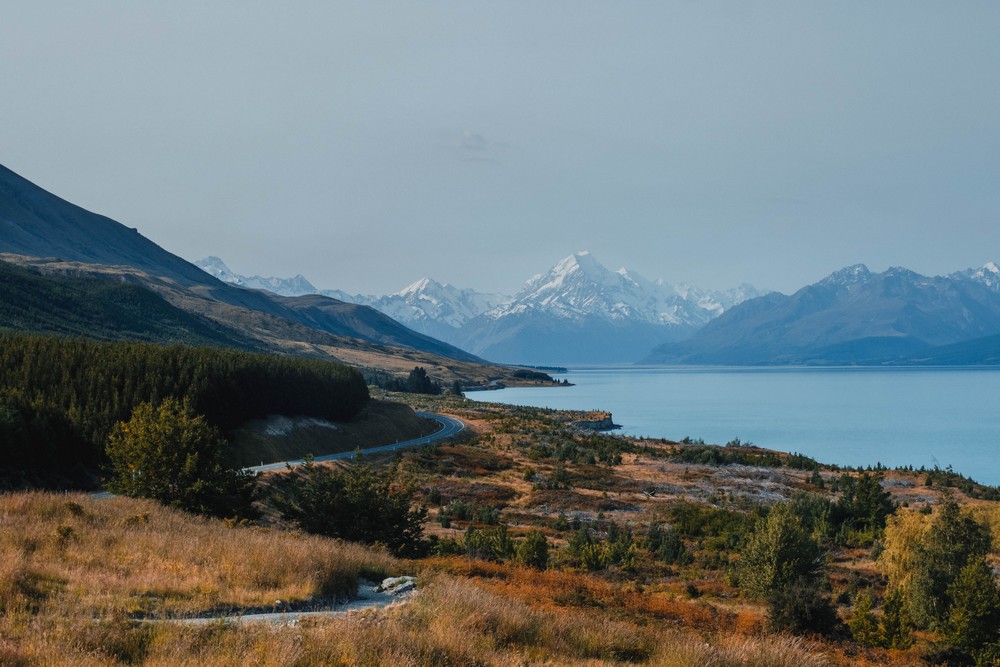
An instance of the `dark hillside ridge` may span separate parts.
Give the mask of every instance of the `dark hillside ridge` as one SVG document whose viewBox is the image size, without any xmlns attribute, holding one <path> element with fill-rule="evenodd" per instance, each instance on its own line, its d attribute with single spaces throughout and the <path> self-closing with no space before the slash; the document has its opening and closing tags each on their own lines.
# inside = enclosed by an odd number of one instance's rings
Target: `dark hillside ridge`
<svg viewBox="0 0 1000 667">
<path fill-rule="evenodd" d="M 181 258 L 168 252 L 132 229 L 104 216 L 93 213 L 64 200 L 32 183 L 0 164 L 0 251 L 39 257 L 54 257 L 67 260 L 108 265 L 126 265 L 173 279 L 186 286 L 221 283 L 213 279 L 207 280 L 204 272 Z"/>
<path fill-rule="evenodd" d="M 219 281 L 198 267 L 167 251 L 143 236 L 136 230 L 67 202 L 0 165 L 0 252 L 100 265 L 129 267 L 159 278 L 165 279 L 204 298 L 275 316 L 325 332 L 378 344 L 410 348 L 436 354 L 460 361 L 481 362 L 479 358 L 458 348 L 413 331 L 369 307 L 346 303 L 327 297 L 316 297 L 305 302 L 275 296 L 267 292 L 242 288 Z"/>
<path fill-rule="evenodd" d="M 939 366 L 979 365 L 1000 365 L 1000 335 L 994 335 L 959 343 L 933 348 L 911 356 L 909 360 L 912 364 Z"/>
<path fill-rule="evenodd" d="M 99 340 L 132 340 L 157 343 L 228 347 L 252 350 L 260 348 L 257 343 L 208 319 L 186 312 L 167 303 L 163 298 L 142 286 L 80 277 L 71 278 L 57 275 L 43 275 L 37 271 L 0 261 L 0 331 L 5 330 L 83 337 Z"/>
<path fill-rule="evenodd" d="M 371 307 L 351 304 L 320 295 L 308 295 L 296 297 L 286 297 L 268 294 L 269 299 L 292 312 L 297 322 L 331 334 L 359 338 L 377 344 L 409 347 L 460 361 L 485 363 L 483 359 L 454 346 L 408 328 Z"/>
</svg>

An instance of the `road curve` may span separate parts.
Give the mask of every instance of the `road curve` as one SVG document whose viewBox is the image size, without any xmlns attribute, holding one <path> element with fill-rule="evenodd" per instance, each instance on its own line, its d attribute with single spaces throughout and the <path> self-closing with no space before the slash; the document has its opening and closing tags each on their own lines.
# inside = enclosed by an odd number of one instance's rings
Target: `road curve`
<svg viewBox="0 0 1000 667">
<path fill-rule="evenodd" d="M 428 412 L 416 411 L 417 416 L 438 421 L 442 425 L 439 430 L 427 436 L 401 442 L 360 450 L 360 455 L 367 455 L 395 451 L 401 449 L 426 445 L 438 440 L 454 436 L 461 432 L 465 429 L 465 424 L 460 420 L 447 416 Z M 245 468 L 249 471 L 257 473 L 276 471 L 305 464 L 305 459 L 298 459 Z M 312 458 L 313 462 L 321 462 L 333 460 L 354 458 L 359 451 L 346 451 Z"/>
<path fill-rule="evenodd" d="M 437 421 L 442 426 L 439 430 L 427 436 L 397 443 L 360 450 L 361 455 L 367 455 L 426 445 L 436 441 L 456 435 L 465 429 L 465 424 L 460 420 L 435 413 L 415 411 L 418 416 Z M 270 472 L 303 465 L 305 459 L 296 459 L 246 468 L 245 470 L 256 473 Z M 312 458 L 314 462 L 321 462 L 333 460 L 354 458 L 359 452 L 355 450 L 326 455 Z M 116 495 L 108 491 L 100 491 L 89 494 L 91 498 L 100 500 L 112 498 Z"/>
</svg>

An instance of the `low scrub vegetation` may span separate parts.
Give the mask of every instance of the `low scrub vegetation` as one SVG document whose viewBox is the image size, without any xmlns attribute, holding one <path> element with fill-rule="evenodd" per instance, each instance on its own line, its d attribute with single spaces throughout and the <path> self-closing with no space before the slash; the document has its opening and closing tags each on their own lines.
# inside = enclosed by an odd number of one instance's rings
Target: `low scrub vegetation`
<svg viewBox="0 0 1000 667">
<path fill-rule="evenodd" d="M 460 441 L 329 465 L 312 464 L 257 479 L 256 514 L 224 521 L 194 517 L 145 501 L 31 494 L 4 497 L 0 503 L 2 535 L 0 662 L 56 662 L 55 655 L 86 664 L 400 664 L 785 665 L 994 664 L 1000 652 L 1000 599 L 991 526 L 1000 523 L 998 506 L 942 485 L 927 486 L 916 470 L 845 470 L 739 443 L 722 448 L 626 438 L 575 430 L 576 414 L 477 404 L 459 397 L 406 394 L 407 403 L 463 417 L 476 432 Z M 222 609 L 266 607 L 274 601 L 320 601 L 351 593 L 358 577 L 405 573 L 420 574 L 419 593 L 404 605 L 347 619 L 311 620 L 293 628 L 181 627 L 139 620 Z M 218 433 L 175 400 L 169 416 L 202 445 L 216 443 Z M 140 423 L 157 421 L 156 407 L 139 413 Z"/>
<path fill-rule="evenodd" d="M 341 538 L 351 541 L 384 546 L 397 555 L 420 555 L 425 549 L 422 534 L 426 509 L 410 506 L 413 489 L 394 483 L 391 473 L 375 472 L 369 466 L 357 465 L 344 469 L 316 465 L 308 460 L 305 465 L 292 470 L 279 478 L 271 486 L 269 502 L 288 520 L 309 533 Z"/>
</svg>

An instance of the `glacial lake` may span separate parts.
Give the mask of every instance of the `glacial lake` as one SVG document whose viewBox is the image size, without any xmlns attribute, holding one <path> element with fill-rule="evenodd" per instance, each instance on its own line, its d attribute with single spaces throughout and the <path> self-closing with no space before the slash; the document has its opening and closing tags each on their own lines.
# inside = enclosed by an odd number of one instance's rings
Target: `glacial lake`
<svg viewBox="0 0 1000 667">
<path fill-rule="evenodd" d="M 686 436 L 704 439 L 706 443 L 723 444 L 737 437 L 771 449 L 800 452 L 825 463 L 856 466 L 876 465 L 952 466 L 955 470 L 985 484 L 1000 485 L 1000 368 L 729 368 L 707 367 L 588 367 L 553 376 L 574 383 L 573 387 L 516 388 L 468 394 L 474 400 L 559 409 L 612 411 L 615 423 L 624 427 L 615 433 L 678 440 Z"/>
</svg>

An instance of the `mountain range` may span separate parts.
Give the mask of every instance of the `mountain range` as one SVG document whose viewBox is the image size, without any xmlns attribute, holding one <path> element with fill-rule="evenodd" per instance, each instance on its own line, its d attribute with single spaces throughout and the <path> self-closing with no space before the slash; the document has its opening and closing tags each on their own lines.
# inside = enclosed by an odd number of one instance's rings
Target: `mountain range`
<svg viewBox="0 0 1000 667">
<path fill-rule="evenodd" d="M 845 268 L 790 295 L 772 293 L 743 303 L 715 319 L 687 340 L 664 343 L 642 360 L 649 364 L 824 364 L 828 365 L 927 364 L 992 364 L 1000 357 L 1000 270 L 995 263 L 981 267 L 932 278 L 897 266 L 877 274 L 860 264 Z"/>
<path fill-rule="evenodd" d="M 586 251 L 561 260 L 547 272 L 534 277 L 514 296 L 486 295 L 423 278 L 397 293 L 379 297 L 338 293 L 342 299 L 371 306 L 412 327 L 486 357 L 528 364 L 616 363 L 742 365 L 805 364 L 823 365 L 942 364 L 992 364 L 1000 362 L 1000 267 L 993 263 L 943 276 L 927 277 L 897 266 L 876 274 L 863 265 L 849 266 L 790 295 L 763 292 L 747 285 L 724 292 L 710 292 L 687 286 L 649 280 L 627 269 L 609 271 Z M 203 269 L 224 272 L 229 280 L 256 285 L 268 285 L 289 293 L 316 289 L 301 276 L 285 279 L 235 276 L 217 257 L 198 263 Z"/>
<path fill-rule="evenodd" d="M 790 295 L 763 292 L 747 285 L 721 293 L 649 280 L 625 268 L 610 272 L 587 251 L 571 255 L 530 280 L 514 295 L 485 294 L 423 279 L 390 296 L 365 296 L 318 289 L 303 277 L 283 279 L 237 276 L 215 257 L 195 266 L 143 237 L 137 230 L 68 203 L 0 165 L 0 324 L 0 328 L 105 338 L 207 344 L 325 357 L 400 374 L 420 364 L 441 379 L 485 384 L 515 374 L 511 367 L 484 362 L 481 357 L 533 365 L 635 362 L 663 364 L 1000 364 L 1000 267 L 993 263 L 943 276 L 924 276 L 898 266 L 876 274 L 863 265 L 849 266 Z"/>
<path fill-rule="evenodd" d="M 611 272 L 586 250 L 564 258 L 545 273 L 531 277 L 516 295 L 485 294 L 424 278 L 395 293 L 381 296 L 352 295 L 332 290 L 319 290 L 301 275 L 286 279 L 235 274 L 216 256 L 195 263 L 213 275 L 234 284 L 257 287 L 288 295 L 319 294 L 370 306 L 415 329 L 487 358 L 510 363 L 539 364 L 626 363 L 635 361 L 661 342 L 686 338 L 730 307 L 764 293 L 747 284 L 724 292 L 705 291 L 688 285 L 672 285 L 660 280 L 653 281 L 625 268 Z"/>
</svg>

